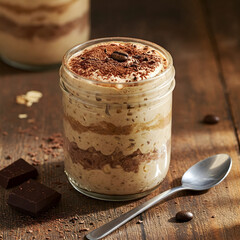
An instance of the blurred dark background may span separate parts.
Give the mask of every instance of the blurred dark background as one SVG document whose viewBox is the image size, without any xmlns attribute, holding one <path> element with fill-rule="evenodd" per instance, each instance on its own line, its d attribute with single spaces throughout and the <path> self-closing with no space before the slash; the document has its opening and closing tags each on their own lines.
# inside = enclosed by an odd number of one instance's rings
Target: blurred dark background
<svg viewBox="0 0 240 240">
<path fill-rule="evenodd" d="M 205 48 L 208 40 L 212 45 L 216 45 L 216 38 L 223 38 L 218 40 L 235 39 L 239 45 L 240 35 L 240 31 L 239 27 L 240 19 L 240 1 L 234 0 L 229 1 L 217 0 L 196 0 L 198 1 L 186 0 L 181 1 L 177 0 L 164 1 L 162 0 L 134 1 L 124 0 L 120 1 L 104 0 L 92 0 L 91 16 L 92 20 L 92 27 L 91 38 L 95 38 L 109 36 L 126 36 L 140 38 L 152 41 L 163 46 L 174 55 L 177 51 L 176 49 L 180 50 L 184 56 L 194 56 L 199 53 L 199 47 L 203 51 L 209 51 Z M 213 36 L 216 32 L 218 36 Z M 179 55 L 173 58 L 179 58 Z"/>
</svg>

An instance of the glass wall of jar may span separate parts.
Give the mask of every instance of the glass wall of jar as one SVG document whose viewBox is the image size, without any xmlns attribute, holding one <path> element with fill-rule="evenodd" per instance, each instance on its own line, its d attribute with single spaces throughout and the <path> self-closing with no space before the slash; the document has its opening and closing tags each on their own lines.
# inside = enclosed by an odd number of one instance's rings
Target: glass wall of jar
<svg viewBox="0 0 240 240">
<path fill-rule="evenodd" d="M 135 199 L 147 195 L 161 183 L 167 174 L 170 162 L 172 103 L 172 94 L 175 84 L 175 72 L 170 54 L 160 46 L 146 41 L 128 38 L 104 38 L 90 41 L 75 47 L 66 53 L 60 72 L 60 84 L 63 94 L 64 127 L 65 141 L 65 171 L 71 184 L 79 191 L 84 194 L 96 198 L 106 200 L 126 200 Z M 106 83 L 84 78 L 69 70 L 67 62 L 72 55 L 89 46 L 108 41 L 126 41 L 140 43 L 153 47 L 166 57 L 168 64 L 166 70 L 155 77 L 137 82 L 117 83 L 113 82 Z"/>
</svg>

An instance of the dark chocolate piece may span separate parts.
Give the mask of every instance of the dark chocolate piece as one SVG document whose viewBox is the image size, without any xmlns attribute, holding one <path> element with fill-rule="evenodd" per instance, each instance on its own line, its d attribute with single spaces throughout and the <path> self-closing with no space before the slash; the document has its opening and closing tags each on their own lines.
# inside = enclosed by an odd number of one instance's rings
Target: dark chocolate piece
<svg viewBox="0 0 240 240">
<path fill-rule="evenodd" d="M 37 169 L 35 168 L 24 160 L 24 159 L 21 158 L 19 159 L 0 171 L 0 185 L 5 188 L 8 188 L 16 186 L 31 178 L 36 178 L 38 175 Z"/>
<path fill-rule="evenodd" d="M 61 194 L 54 190 L 34 180 L 30 179 L 29 180 L 19 186 L 11 192 L 7 201 L 8 204 L 16 209 L 26 213 L 33 216 L 37 216 L 40 213 L 47 210 L 49 208 L 55 204 L 60 200 L 61 196 Z"/>
</svg>

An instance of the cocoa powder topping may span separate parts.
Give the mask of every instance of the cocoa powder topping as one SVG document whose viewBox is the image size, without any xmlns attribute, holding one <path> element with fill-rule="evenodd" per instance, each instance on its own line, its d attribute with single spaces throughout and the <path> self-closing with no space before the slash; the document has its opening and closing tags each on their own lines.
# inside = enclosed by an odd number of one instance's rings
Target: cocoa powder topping
<svg viewBox="0 0 240 240">
<path fill-rule="evenodd" d="M 68 64 L 69 69 L 79 75 L 91 79 L 106 82 L 133 82 L 142 80 L 150 77 L 155 76 L 159 73 L 165 70 L 168 64 L 164 56 L 159 54 L 161 53 L 149 47 L 146 47 L 140 44 L 137 48 L 136 45 L 132 43 L 121 42 L 105 42 L 107 43 L 93 45 L 74 55 L 69 59 Z"/>
</svg>

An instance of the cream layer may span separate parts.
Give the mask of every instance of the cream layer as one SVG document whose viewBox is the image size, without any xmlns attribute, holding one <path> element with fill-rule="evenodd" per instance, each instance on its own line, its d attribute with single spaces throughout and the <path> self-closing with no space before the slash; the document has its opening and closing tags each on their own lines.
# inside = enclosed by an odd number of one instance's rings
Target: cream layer
<svg viewBox="0 0 240 240">
<path fill-rule="evenodd" d="M 33 64 L 39 65 L 59 63 L 61 62 L 62 57 L 67 50 L 74 45 L 85 41 L 89 38 L 90 30 L 88 24 L 85 28 L 80 31 L 78 29 L 74 29 L 69 33 L 53 40 L 47 40 L 43 39 L 35 38 L 30 41 L 27 39 L 17 38 L 14 36 L 0 32 L 0 47 L 1 55 L 13 61 L 18 62 L 24 64 Z"/>
<path fill-rule="evenodd" d="M 73 163 L 71 159 L 66 152 L 65 159 L 65 169 L 68 174 L 77 186 L 86 190 L 98 193 L 112 195 L 123 195 L 139 193 L 147 191 L 152 189 L 162 182 L 166 175 L 169 167 L 170 157 L 170 149 L 166 149 L 166 144 L 165 149 L 163 144 L 163 151 L 162 158 L 148 162 L 142 162 L 139 166 L 138 172 L 126 172 L 119 166 L 115 168 L 111 168 L 108 164 L 102 169 L 92 170 L 88 170 L 84 169 L 82 165 Z"/>
<path fill-rule="evenodd" d="M 84 14 L 89 11 L 89 0 L 77 0 L 55 1 L 23 1 L 6 1 L 0 0 L 0 16 L 1 16 L 19 25 L 27 26 L 31 25 L 32 26 L 46 25 L 51 24 L 62 25 L 80 17 Z"/>
</svg>

